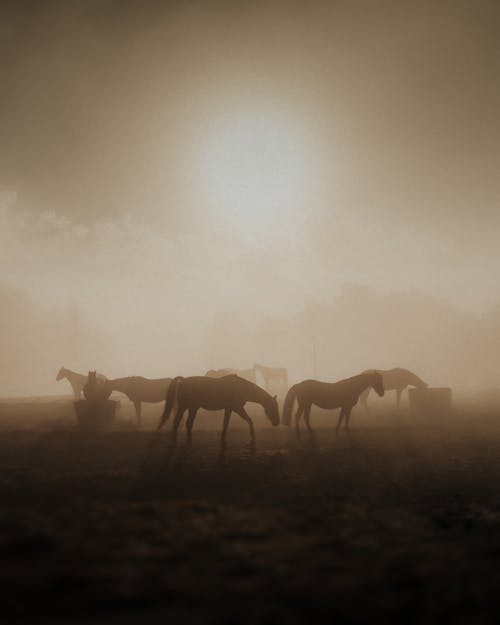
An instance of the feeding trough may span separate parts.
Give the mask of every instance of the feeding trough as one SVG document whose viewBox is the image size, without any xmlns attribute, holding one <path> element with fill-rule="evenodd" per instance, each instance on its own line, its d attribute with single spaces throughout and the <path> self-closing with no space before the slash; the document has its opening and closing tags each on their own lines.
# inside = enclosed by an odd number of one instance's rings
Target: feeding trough
<svg viewBox="0 0 500 625">
<path fill-rule="evenodd" d="M 74 402 L 74 407 L 78 424 L 81 428 L 88 429 L 100 429 L 109 427 L 115 423 L 119 401 L 106 399 L 98 401 L 81 400 Z"/>
<path fill-rule="evenodd" d="M 452 393 L 451 388 L 445 387 L 427 387 L 423 388 L 413 388 L 409 389 L 409 403 L 411 412 L 419 416 L 433 416 L 450 413 L 452 405 Z"/>
</svg>

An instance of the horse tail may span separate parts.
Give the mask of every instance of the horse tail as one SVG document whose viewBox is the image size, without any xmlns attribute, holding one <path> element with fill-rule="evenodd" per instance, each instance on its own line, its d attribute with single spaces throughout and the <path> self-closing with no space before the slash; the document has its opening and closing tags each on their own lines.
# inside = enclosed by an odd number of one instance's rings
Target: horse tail
<svg viewBox="0 0 500 625">
<path fill-rule="evenodd" d="M 171 380 L 167 391 L 164 410 L 158 426 L 157 431 L 161 429 L 164 424 L 169 418 L 174 405 L 177 398 L 178 384 L 182 380 L 182 376 L 177 376 Z"/>
<path fill-rule="evenodd" d="M 285 398 L 283 410 L 283 418 L 282 420 L 284 425 L 290 426 L 291 422 L 292 410 L 294 401 L 297 396 L 297 385 L 293 385 L 288 391 Z"/>
</svg>

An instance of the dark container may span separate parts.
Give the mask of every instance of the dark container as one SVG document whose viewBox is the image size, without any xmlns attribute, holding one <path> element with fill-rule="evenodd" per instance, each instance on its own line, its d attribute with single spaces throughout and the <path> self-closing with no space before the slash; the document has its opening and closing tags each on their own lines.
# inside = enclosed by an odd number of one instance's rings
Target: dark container
<svg viewBox="0 0 500 625">
<path fill-rule="evenodd" d="M 74 402 L 74 407 L 79 427 L 86 429 L 100 429 L 109 427 L 114 424 L 119 403 L 118 401 L 108 400 L 96 401 L 81 400 Z"/>
<path fill-rule="evenodd" d="M 409 403 L 411 412 L 418 416 L 436 416 L 450 413 L 452 406 L 452 393 L 451 388 L 443 387 L 429 387 L 425 388 L 413 388 L 409 389 Z"/>
</svg>

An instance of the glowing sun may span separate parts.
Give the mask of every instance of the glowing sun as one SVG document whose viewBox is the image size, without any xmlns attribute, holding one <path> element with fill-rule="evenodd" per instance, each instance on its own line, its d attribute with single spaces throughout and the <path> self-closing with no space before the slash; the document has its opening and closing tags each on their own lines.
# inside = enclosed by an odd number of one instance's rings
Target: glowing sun
<svg viewBox="0 0 500 625">
<path fill-rule="evenodd" d="M 260 216 L 285 211 L 294 205 L 302 190 L 304 179 L 304 157 L 298 137 L 294 135 L 292 129 L 270 117 L 258 116 L 239 116 L 220 125 L 209 140 L 206 153 L 206 167 L 209 187 L 217 203 L 241 216 Z"/>
</svg>

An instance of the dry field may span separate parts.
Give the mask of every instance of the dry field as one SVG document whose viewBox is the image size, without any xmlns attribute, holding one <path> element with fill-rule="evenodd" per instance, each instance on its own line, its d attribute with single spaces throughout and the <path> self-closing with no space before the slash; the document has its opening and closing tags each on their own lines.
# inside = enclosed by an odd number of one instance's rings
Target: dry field
<svg viewBox="0 0 500 625">
<path fill-rule="evenodd" d="M 75 427 L 67 400 L 0 404 L 0 494 L 1 610 L 7 622 L 68 623 L 143 623 L 146 618 L 178 623 L 346 623 L 378 621 L 413 623 L 497 623 L 500 610 L 500 409 L 467 407 L 446 418 L 436 415 L 422 421 L 384 408 L 368 417 L 354 414 L 351 435 L 336 435 L 326 419 L 313 415 L 317 434 L 297 441 L 292 430 L 269 427 L 262 416 L 256 416 L 257 446 L 254 454 L 247 444 L 247 433 L 234 418 L 226 451 L 217 444 L 221 418 L 213 419 L 217 429 L 207 429 L 208 417 L 201 414 L 195 427 L 193 445 L 186 446 L 183 431 L 174 449 L 167 433 L 159 437 L 152 455 L 147 456 L 152 434 L 147 427 L 137 432 L 127 420 L 111 431 L 81 432 Z M 146 425 L 152 425 L 161 408 L 155 405 L 146 415 Z"/>
</svg>

